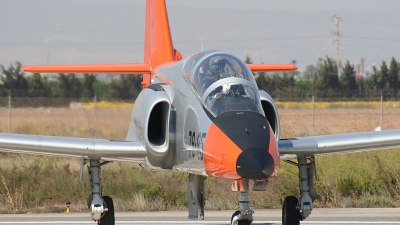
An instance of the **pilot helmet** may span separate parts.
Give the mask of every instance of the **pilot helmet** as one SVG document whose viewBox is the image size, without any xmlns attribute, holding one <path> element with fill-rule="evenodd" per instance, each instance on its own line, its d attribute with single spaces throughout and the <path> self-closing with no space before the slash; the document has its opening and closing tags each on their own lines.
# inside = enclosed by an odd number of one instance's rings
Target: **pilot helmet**
<svg viewBox="0 0 400 225">
<path fill-rule="evenodd" d="M 216 56 L 216 57 L 210 59 L 209 64 L 210 69 L 215 73 L 217 73 L 222 68 L 225 66 L 225 62 L 224 58 L 220 56 Z"/>
</svg>

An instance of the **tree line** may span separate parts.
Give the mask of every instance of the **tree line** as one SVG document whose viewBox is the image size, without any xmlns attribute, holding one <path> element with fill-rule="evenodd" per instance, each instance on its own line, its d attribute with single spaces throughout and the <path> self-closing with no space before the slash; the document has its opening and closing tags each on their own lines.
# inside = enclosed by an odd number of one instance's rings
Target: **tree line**
<svg viewBox="0 0 400 225">
<path fill-rule="evenodd" d="M 311 96 L 315 96 L 316 98 L 324 101 L 349 100 L 375 100 L 383 96 L 385 100 L 399 98 L 399 70 L 400 64 L 393 56 L 388 67 L 384 60 L 379 67 L 374 66 L 371 73 L 367 75 L 356 74 L 355 66 L 346 61 L 338 74 L 338 70 L 335 61 L 331 58 L 327 57 L 324 59 L 320 59 L 316 65 L 309 65 L 301 78 L 298 72 L 264 73 L 256 73 L 256 80 L 258 87 L 268 92 L 272 97 L 283 100 L 291 100 L 311 98 Z"/>
<path fill-rule="evenodd" d="M 277 100 L 301 100 L 308 99 L 314 96 L 320 100 L 326 101 L 347 100 L 351 99 L 358 100 L 376 100 L 382 96 L 387 100 L 399 97 L 400 79 L 399 72 L 400 64 L 393 56 L 388 66 L 384 60 L 379 67 L 374 66 L 371 73 L 367 76 L 356 75 L 355 66 L 346 61 L 338 74 L 336 63 L 332 58 L 319 59 L 315 65 L 308 65 L 302 75 L 297 71 L 269 73 L 254 73 L 258 87 L 266 91 Z M 20 62 L 16 62 L 7 67 L 0 65 L 0 97 L 5 97 L 10 95 L 14 98 L 21 98 L 20 104 L 26 106 L 27 102 L 23 98 L 32 97 L 36 99 L 32 106 L 53 105 L 55 101 L 62 105 L 66 105 L 73 101 L 93 101 L 95 95 L 98 100 L 111 100 L 134 101 L 142 89 L 141 85 L 142 75 L 119 75 L 118 79 L 113 79 L 109 82 L 99 80 L 96 75 L 90 74 L 79 75 L 72 73 L 60 73 L 51 79 L 39 73 L 34 73 L 28 76 L 22 71 Z M 251 58 L 246 55 L 245 63 L 252 63 Z M 6 99 L 2 98 L 0 104 L 4 106 Z M 293 60 L 293 65 L 297 62 Z"/>
<path fill-rule="evenodd" d="M 25 106 L 28 103 L 22 98 L 32 97 L 36 98 L 35 103 L 39 106 L 51 104 L 50 101 L 55 101 L 61 104 L 68 104 L 72 101 L 93 101 L 95 95 L 98 100 L 107 100 L 116 99 L 124 101 L 133 101 L 142 89 L 141 85 L 142 75 L 119 75 L 119 79 L 113 79 L 109 82 L 99 80 L 95 74 L 86 74 L 80 75 L 72 73 L 59 73 L 56 77 L 52 79 L 39 73 L 34 73 L 27 77 L 21 68 L 23 64 L 16 62 L 7 67 L 0 65 L 0 97 L 5 97 L 11 95 L 14 99 L 19 97 Z"/>
</svg>

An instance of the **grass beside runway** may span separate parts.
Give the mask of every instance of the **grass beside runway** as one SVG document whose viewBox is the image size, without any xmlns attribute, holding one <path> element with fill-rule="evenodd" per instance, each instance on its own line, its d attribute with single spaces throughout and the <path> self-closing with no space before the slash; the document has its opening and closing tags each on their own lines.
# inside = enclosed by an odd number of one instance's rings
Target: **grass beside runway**
<svg viewBox="0 0 400 225">
<path fill-rule="evenodd" d="M 0 213 L 51 212 L 64 212 L 66 201 L 72 201 L 72 211 L 88 211 L 85 201 L 89 186 L 86 170 L 81 184 L 79 180 L 79 166 L 80 160 L 76 159 L 0 153 Z M 321 157 L 317 158 L 317 170 L 318 178 L 314 184 L 319 197 L 314 204 L 319 207 L 400 207 L 400 154 L 399 150 L 380 151 Z M 186 209 L 187 200 L 186 191 L 186 174 L 167 172 L 152 172 L 142 169 L 136 165 L 125 163 L 113 163 L 102 168 L 103 193 L 114 198 L 117 211 L 136 211 Z M 94 109 L 77 106 L 69 108 L 17 108 L 12 110 L 12 132 L 34 134 L 105 138 L 110 139 L 124 139 L 128 129 L 131 112 L 131 107 L 107 107 Z M 316 109 L 314 133 L 312 131 L 310 109 L 280 108 L 282 136 L 288 137 L 347 132 L 369 131 L 380 125 L 380 108 L 355 108 Z M 298 173 L 295 167 L 282 163 L 278 178 L 271 180 L 266 192 L 250 192 L 251 203 L 254 208 L 280 208 L 282 200 L 286 195 L 298 195 Z M 230 191 L 229 181 L 207 178 L 206 183 L 206 209 L 220 210 L 237 208 L 237 194 Z M 384 109 L 384 129 L 400 128 L 400 110 L 395 107 L 389 107 Z M 0 108 L 0 132 L 8 132 L 8 108 Z"/>
</svg>

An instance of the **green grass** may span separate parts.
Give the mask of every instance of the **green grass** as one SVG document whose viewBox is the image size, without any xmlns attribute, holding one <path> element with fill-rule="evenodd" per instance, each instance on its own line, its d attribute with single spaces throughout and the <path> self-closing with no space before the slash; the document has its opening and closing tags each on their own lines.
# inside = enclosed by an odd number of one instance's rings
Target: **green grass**
<svg viewBox="0 0 400 225">
<path fill-rule="evenodd" d="M 86 198 L 89 188 L 89 183 L 86 172 L 82 184 L 79 180 L 79 160 L 42 156 L 1 154 L 4 163 L 0 164 L 0 213 L 51 212 L 62 212 L 66 201 L 72 201 L 72 211 L 87 211 Z M 317 178 L 315 182 L 315 189 L 319 196 L 315 202 L 315 207 L 395 207 L 400 206 L 399 198 L 400 194 L 400 165 L 398 161 L 400 154 L 399 149 L 387 150 L 319 157 L 317 157 Z M 183 173 L 169 172 L 153 172 L 145 170 L 133 164 L 123 163 L 113 163 L 102 168 L 102 176 L 103 194 L 114 198 L 117 211 L 186 210 L 187 198 L 187 175 Z M 298 169 L 294 166 L 282 162 L 278 177 L 270 181 L 266 192 L 250 192 L 251 204 L 253 208 L 280 208 L 282 201 L 285 196 L 298 194 Z M 233 210 L 237 208 L 238 195 L 230 190 L 230 185 L 229 181 L 209 178 L 206 181 L 206 209 L 220 210 L 227 209 Z"/>
</svg>

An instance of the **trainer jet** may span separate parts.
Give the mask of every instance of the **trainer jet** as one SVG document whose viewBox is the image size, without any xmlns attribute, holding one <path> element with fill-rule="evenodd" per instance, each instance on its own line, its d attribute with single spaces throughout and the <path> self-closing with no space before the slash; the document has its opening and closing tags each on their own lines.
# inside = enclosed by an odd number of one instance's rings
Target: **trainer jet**
<svg viewBox="0 0 400 225">
<path fill-rule="evenodd" d="M 115 225 L 113 201 L 109 196 L 102 196 L 100 167 L 111 161 L 122 161 L 136 163 L 149 170 L 169 170 L 188 173 L 188 203 L 189 219 L 204 219 L 204 179 L 210 177 L 232 180 L 231 190 L 239 192 L 239 210 L 233 213 L 230 224 L 251 224 L 253 220 L 253 212 L 250 208 L 248 193 L 250 189 L 254 191 L 266 191 L 268 181 L 277 176 L 281 160 L 299 168 L 300 196 L 287 196 L 283 202 L 282 219 L 284 225 L 297 225 L 311 214 L 316 194 L 313 185 L 315 170 L 315 156 L 353 152 L 396 147 L 400 146 L 400 130 L 344 134 L 295 138 L 284 140 L 280 139 L 280 121 L 278 111 L 274 101 L 267 92 L 258 89 L 252 72 L 265 71 L 284 71 L 297 70 L 293 65 L 246 64 L 234 55 L 218 50 L 199 52 L 184 58 L 178 50 L 174 49 L 171 38 L 165 0 L 147 0 L 146 7 L 144 58 L 143 63 L 81 65 L 23 66 L 24 70 L 30 72 L 143 74 L 143 88 L 134 105 L 128 133 L 125 141 L 0 133 L 0 150 L 6 152 L 39 154 L 61 156 L 82 157 L 82 167 L 87 163 L 91 188 L 88 201 L 92 219 L 100 224 Z"/>
</svg>

